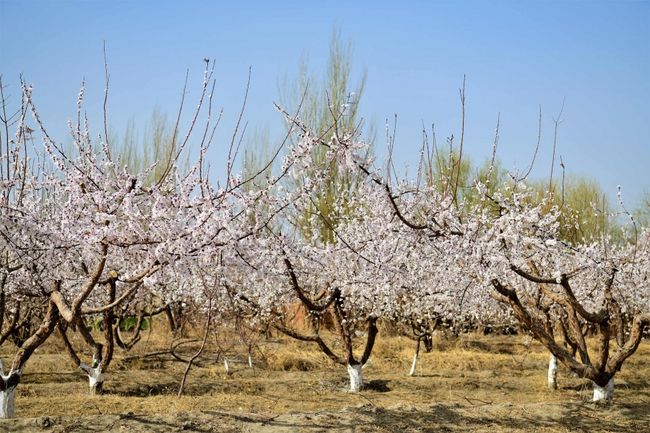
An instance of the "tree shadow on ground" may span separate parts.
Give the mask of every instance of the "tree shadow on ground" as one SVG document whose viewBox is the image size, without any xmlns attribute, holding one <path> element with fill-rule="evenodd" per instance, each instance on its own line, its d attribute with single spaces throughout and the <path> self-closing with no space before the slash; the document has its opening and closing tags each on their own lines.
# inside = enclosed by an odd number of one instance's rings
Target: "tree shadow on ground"
<svg viewBox="0 0 650 433">
<path fill-rule="evenodd" d="M 365 383 L 363 389 L 366 391 L 382 392 L 381 393 L 392 391 L 388 386 L 389 380 L 372 380 Z"/>
</svg>

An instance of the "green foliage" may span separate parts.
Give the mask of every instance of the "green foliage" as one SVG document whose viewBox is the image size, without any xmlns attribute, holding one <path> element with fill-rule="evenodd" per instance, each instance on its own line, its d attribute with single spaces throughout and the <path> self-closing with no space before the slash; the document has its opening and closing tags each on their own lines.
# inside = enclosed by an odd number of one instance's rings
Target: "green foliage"
<svg viewBox="0 0 650 433">
<path fill-rule="evenodd" d="M 471 160 L 465 155 L 461 161 L 458 149 L 453 148 L 448 151 L 441 151 L 434 148 L 426 157 L 422 164 L 422 172 L 423 180 L 428 187 L 434 186 L 437 191 L 444 195 L 453 193 L 456 180 L 458 178 L 459 190 L 468 189 L 471 175 Z"/>
<path fill-rule="evenodd" d="M 301 69 L 300 87 L 294 96 L 304 96 L 301 118 L 307 125 L 327 142 L 337 133 L 341 136 L 351 134 L 358 128 L 358 107 L 364 91 L 366 79 L 365 72 L 357 85 L 353 87 L 350 82 L 352 50 L 350 43 L 344 45 L 339 31 L 335 30 L 332 35 L 326 74 L 320 86 L 315 77 L 309 75 L 307 66 L 304 62 Z M 329 167 L 331 175 L 313 196 L 311 205 L 298 220 L 300 231 L 305 238 L 324 243 L 332 243 L 336 241 L 334 231 L 340 216 L 352 211 L 347 205 L 346 195 L 355 190 L 359 179 L 348 171 L 341 171 L 334 167 Z M 313 155 L 315 170 L 325 169 L 327 164 L 333 164 L 327 161 L 326 148 L 318 146 Z M 314 173 L 304 173 L 305 178 L 310 176 Z M 293 106 L 297 106 L 297 99 Z"/>
<path fill-rule="evenodd" d="M 321 79 L 310 71 L 307 63 L 304 59 L 300 65 L 298 79 L 288 80 L 281 92 L 281 101 L 288 111 L 295 112 L 300 106 L 300 119 L 314 132 L 327 142 L 337 133 L 341 136 L 351 134 L 355 135 L 359 128 L 358 107 L 365 87 L 366 77 L 364 72 L 357 85 L 352 85 L 350 80 L 352 51 L 350 43 L 344 44 L 339 31 L 334 29 L 330 44 L 328 61 L 325 73 Z M 332 166 L 328 167 L 327 149 L 319 146 L 313 153 L 313 170 L 306 171 L 301 178 L 293 180 L 295 187 L 304 183 L 307 178 L 313 177 L 316 172 L 329 168 L 330 175 L 321 187 L 312 194 L 312 203 L 302 214 L 297 216 L 297 226 L 301 235 L 310 240 L 326 243 L 331 243 L 335 241 L 334 229 L 341 214 L 352 211 L 346 206 L 348 194 L 353 191 L 361 180 L 356 176 Z M 261 133 L 253 137 L 247 144 L 242 164 L 245 180 L 261 171 L 272 156 L 269 150 L 269 141 L 268 133 Z M 247 183 L 247 188 L 260 188 L 271 173 L 269 166 L 257 180 Z"/>
<path fill-rule="evenodd" d="M 487 207 L 492 215 L 496 217 L 500 214 L 500 208 L 495 202 L 489 199 L 495 196 L 496 191 L 506 195 L 506 196 L 512 193 L 513 180 L 502 166 L 499 160 L 492 161 L 486 160 L 481 166 L 474 170 L 473 174 L 469 179 L 469 183 L 462 185 L 459 191 L 461 195 L 460 199 L 466 208 L 470 209 L 474 206 L 480 203 L 483 207 Z M 488 199 L 482 201 L 482 195 L 476 187 L 477 182 L 485 186 Z M 466 178 L 463 174 L 464 170 L 461 170 L 461 179 Z"/>
<path fill-rule="evenodd" d="M 547 180 L 528 181 L 527 185 L 533 190 L 531 202 L 538 203 L 545 199 L 547 211 L 553 208 L 560 208 L 560 236 L 571 244 L 598 239 L 605 235 L 619 236 L 618 227 L 609 217 L 609 205 L 598 183 L 586 177 L 570 176 L 562 180 L 553 183 L 550 190 Z M 485 162 L 481 167 L 474 168 L 470 159 L 465 155 L 460 162 L 458 149 L 453 148 L 444 152 L 435 148 L 425 154 L 421 163 L 421 182 L 425 182 L 428 187 L 433 186 L 442 194 L 453 194 L 456 180 L 458 178 L 458 202 L 467 212 L 482 199 L 481 195 L 475 186 L 478 181 L 487 187 L 487 197 L 492 197 L 497 190 L 507 195 L 513 191 L 514 182 L 498 160 Z M 498 214 L 499 208 L 493 201 L 485 200 L 482 205 L 493 207 L 493 213 Z M 650 197 L 646 207 L 650 209 Z"/>
<path fill-rule="evenodd" d="M 560 209 L 560 236 L 566 241 L 573 244 L 596 240 L 607 234 L 611 234 L 616 228 L 615 224 L 609 220 L 609 205 L 601 188 L 596 181 L 584 177 L 570 176 L 563 181 L 552 183 L 550 191 L 547 181 L 538 181 L 530 184 L 537 193 L 537 197 L 540 201 L 550 193 L 550 199 L 547 207 L 555 206 Z"/>
<path fill-rule="evenodd" d="M 86 325 L 90 330 L 98 332 L 103 331 L 105 324 L 102 318 L 98 316 L 92 316 L 86 319 Z M 138 318 L 134 316 L 128 316 L 121 319 L 119 323 L 120 329 L 122 331 L 127 331 L 125 332 L 133 331 L 136 326 L 138 322 Z M 144 331 L 148 330 L 150 326 L 150 322 L 151 318 L 144 318 L 139 328 Z"/>
<path fill-rule="evenodd" d="M 264 130 L 255 133 L 253 137 L 249 138 L 244 148 L 244 154 L 242 164 L 242 175 L 244 180 L 252 179 L 252 181 L 245 184 L 244 189 L 248 191 L 261 189 L 268 185 L 268 180 L 272 174 L 273 165 L 268 163 L 272 158 L 272 152 L 269 146 L 270 140 L 268 130 Z"/>
<path fill-rule="evenodd" d="M 270 140 L 268 130 L 265 130 L 254 133 L 253 137 L 249 138 L 244 148 L 243 160 L 241 164 L 242 177 L 246 182 L 243 187 L 246 191 L 257 191 L 262 190 L 268 186 L 269 179 L 272 175 L 273 166 L 271 162 L 273 155 L 269 146 Z M 250 217 L 250 223 L 255 225 L 255 214 L 252 213 Z M 266 210 L 269 210 L 267 205 Z"/>
<path fill-rule="evenodd" d="M 173 127 L 169 125 L 165 116 L 155 109 L 152 114 L 149 126 L 144 132 L 142 136 L 139 135 L 133 121 L 129 122 L 122 138 L 121 143 L 117 144 L 119 140 L 114 139 L 110 141 L 114 153 L 120 165 L 125 166 L 131 173 L 138 173 L 148 169 L 156 164 L 145 182 L 149 185 L 156 183 L 165 173 L 171 160 L 176 157 L 177 149 L 177 142 Z M 187 166 L 188 160 L 186 155 L 183 163 Z"/>
<path fill-rule="evenodd" d="M 493 161 L 487 160 L 479 167 L 475 167 L 469 157 L 465 154 L 461 160 L 459 150 L 453 146 L 448 150 L 442 151 L 434 147 L 423 153 L 422 159 L 420 163 L 418 184 L 432 187 L 443 195 L 448 196 L 456 192 L 457 203 L 461 203 L 462 209 L 468 211 L 482 199 L 481 195 L 475 185 L 479 182 L 487 188 L 487 193 L 491 198 L 497 190 L 505 190 L 503 188 L 510 179 L 498 160 Z M 494 205 L 494 212 L 498 213 L 498 207 L 488 200 L 483 202 L 483 205 L 488 206 Z M 458 187 L 457 192 L 455 186 L 458 181 Z"/>
<path fill-rule="evenodd" d="M 128 332 L 135 331 L 136 326 L 138 322 L 138 318 L 134 316 L 128 316 L 120 320 L 119 326 L 121 331 Z M 142 320 L 140 327 L 140 331 L 145 331 L 149 330 L 150 326 L 150 322 L 151 318 L 146 318 Z"/>
<path fill-rule="evenodd" d="M 643 226 L 650 226 L 650 192 L 646 192 L 641 199 L 641 203 L 635 213 L 635 219 Z"/>
</svg>

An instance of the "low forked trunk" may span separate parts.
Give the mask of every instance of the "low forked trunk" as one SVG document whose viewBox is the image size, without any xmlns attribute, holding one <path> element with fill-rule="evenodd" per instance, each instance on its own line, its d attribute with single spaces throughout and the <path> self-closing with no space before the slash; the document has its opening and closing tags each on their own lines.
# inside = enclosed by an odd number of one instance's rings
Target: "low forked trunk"
<svg viewBox="0 0 650 433">
<path fill-rule="evenodd" d="M 349 392 L 358 392 L 362 389 L 363 385 L 363 374 L 362 370 L 363 364 L 347 364 L 347 370 L 349 375 L 350 385 Z"/>
<path fill-rule="evenodd" d="M 83 364 L 78 367 L 87 375 L 89 383 L 89 390 L 91 395 L 99 395 L 103 393 L 104 377 L 102 371 L 102 366 L 101 364 L 95 367 L 93 367 Z"/>
<path fill-rule="evenodd" d="M 608 402 L 613 399 L 614 391 L 614 379 L 612 376 L 604 386 L 600 386 L 595 381 L 593 384 L 593 393 L 592 402 Z"/>
</svg>

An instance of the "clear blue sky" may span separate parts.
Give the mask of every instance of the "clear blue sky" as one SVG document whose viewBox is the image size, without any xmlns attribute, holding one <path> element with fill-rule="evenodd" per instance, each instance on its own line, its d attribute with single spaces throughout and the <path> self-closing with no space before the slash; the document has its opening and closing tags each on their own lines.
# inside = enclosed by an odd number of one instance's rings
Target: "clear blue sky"
<svg viewBox="0 0 650 433">
<path fill-rule="evenodd" d="M 102 45 L 106 40 L 111 79 L 109 110 L 113 130 L 122 130 L 129 118 L 144 128 L 155 106 L 173 118 L 187 67 L 191 76 L 189 100 L 193 106 L 205 56 L 216 59 L 216 105 L 225 109 L 225 118 L 211 156 L 216 171 L 221 164 L 245 89 L 248 67 L 252 67 L 252 84 L 246 114 L 250 131 L 268 128 L 272 137 L 279 136 L 283 123 L 271 104 L 279 99 L 278 82 L 298 75 L 299 58 L 306 55 L 313 70 L 322 70 L 326 61 L 331 33 L 335 25 L 354 46 L 354 76 L 368 71 L 367 88 L 360 109 L 365 119 L 379 128 L 377 146 L 383 147 L 383 121 L 397 113 L 397 162 L 414 166 L 423 124 L 435 123 L 440 143 L 450 134 L 458 136 L 460 120 L 458 88 L 467 74 L 467 151 L 477 163 L 489 156 L 497 113 L 502 117 L 499 157 L 508 169 L 524 168 L 533 153 L 537 132 L 538 106 L 543 110 L 542 146 L 536 176 L 548 176 L 553 132 L 553 118 L 566 100 L 558 147 L 569 172 L 594 177 L 613 200 L 617 184 L 622 186 L 627 203 L 633 207 L 644 191 L 650 191 L 650 1 L 381 1 L 331 2 L 285 1 L 281 2 L 117 1 L 56 1 L 0 0 L 0 71 L 13 94 L 17 96 L 19 73 L 33 85 L 42 116 L 59 141 L 65 141 L 66 120 L 74 117 L 77 92 L 82 78 L 87 79 L 87 106 L 95 133 L 101 132 L 100 116 L 103 87 Z"/>
</svg>

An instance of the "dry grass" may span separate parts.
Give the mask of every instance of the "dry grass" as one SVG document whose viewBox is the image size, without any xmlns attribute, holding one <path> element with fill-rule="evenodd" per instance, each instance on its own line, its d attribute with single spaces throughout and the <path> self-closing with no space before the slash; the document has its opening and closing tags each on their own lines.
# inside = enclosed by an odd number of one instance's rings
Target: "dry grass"
<svg viewBox="0 0 650 433">
<path fill-rule="evenodd" d="M 414 432 L 429 423 L 437 423 L 433 431 L 452 431 L 463 426 L 471 430 L 505 430 L 526 431 L 527 420 L 540 431 L 609 430 L 650 427 L 650 343 L 644 342 L 617 377 L 616 402 L 608 408 L 595 408 L 588 401 L 591 395 L 591 384 L 560 371 L 558 392 L 546 391 L 547 351 L 524 336 L 485 336 L 465 335 L 454 340 L 436 339 L 432 353 L 422 353 L 417 377 L 407 377 L 416 343 L 404 337 L 382 337 L 378 339 L 370 364 L 364 371 L 367 389 L 357 394 L 346 393 L 347 375 L 344 368 L 333 364 L 311 344 L 280 338 L 260 343 L 253 370 L 242 362 L 232 362 L 230 374 L 225 374 L 220 352 L 215 345 L 191 372 L 184 398 L 175 397 L 184 365 L 167 355 L 142 356 L 169 348 L 169 334 L 145 334 L 131 354 L 118 353 L 105 385 L 106 395 L 89 397 L 85 377 L 74 369 L 55 338 L 38 351 L 29 363 L 17 392 L 17 417 L 25 419 L 47 415 L 50 422 L 58 426 L 85 425 L 89 430 L 111 420 L 118 424 L 137 415 L 149 419 L 180 419 L 207 425 L 216 418 L 236 429 L 256 420 L 288 417 L 302 427 L 309 425 L 305 416 L 319 417 L 330 413 L 331 429 L 336 430 L 339 422 L 368 419 L 387 424 L 405 417 L 414 420 Z M 21 430 L 44 418 L 33 421 L 23 420 L 0 423 L 0 431 Z M 231 360 L 245 360 L 245 351 L 242 345 L 231 345 L 226 353 Z M 197 347 L 195 343 L 183 347 L 188 354 Z M 600 424 L 589 424 L 592 415 L 601 420 Z M 4 346 L 2 352 L 6 358 L 10 348 Z M 235 419 L 245 414 L 250 420 Z M 453 423 L 454 416 L 463 422 Z"/>
</svg>

